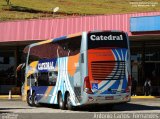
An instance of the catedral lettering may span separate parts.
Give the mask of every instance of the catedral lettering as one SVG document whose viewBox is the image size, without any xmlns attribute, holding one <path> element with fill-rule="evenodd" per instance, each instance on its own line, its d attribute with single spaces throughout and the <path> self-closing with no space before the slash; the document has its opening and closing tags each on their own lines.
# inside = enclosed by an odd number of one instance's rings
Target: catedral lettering
<svg viewBox="0 0 160 119">
<path fill-rule="evenodd" d="M 107 36 L 99 35 L 101 36 L 91 35 L 90 38 L 92 41 L 99 40 L 123 40 L 123 36 L 122 35 L 116 36 L 111 35 Z"/>
<path fill-rule="evenodd" d="M 54 69 L 53 63 L 55 62 L 45 62 L 43 63 L 39 63 L 38 66 L 38 70 L 50 70 Z"/>
</svg>

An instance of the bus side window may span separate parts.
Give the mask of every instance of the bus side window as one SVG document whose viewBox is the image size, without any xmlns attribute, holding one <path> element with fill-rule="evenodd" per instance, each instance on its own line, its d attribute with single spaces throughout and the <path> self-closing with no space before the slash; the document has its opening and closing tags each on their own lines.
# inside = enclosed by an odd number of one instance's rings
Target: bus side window
<svg viewBox="0 0 160 119">
<path fill-rule="evenodd" d="M 76 36 L 78 37 L 68 38 L 67 40 L 57 41 L 56 43 L 58 47 L 57 46 L 58 50 L 59 57 L 73 56 L 79 53 L 80 53 L 81 41 L 81 36 Z"/>
<path fill-rule="evenodd" d="M 48 76 L 49 74 L 49 85 L 51 86 L 55 86 L 57 81 L 58 72 L 56 71 L 52 71 L 54 72 L 49 72 Z"/>
<path fill-rule="evenodd" d="M 40 76 L 38 78 L 38 86 L 48 86 L 49 84 L 49 80 L 48 73 L 46 72 L 41 72 Z"/>
<path fill-rule="evenodd" d="M 63 47 L 65 46 L 60 46 L 59 45 L 58 50 L 59 57 L 64 57 L 68 56 L 68 51 Z M 64 49 L 65 49 L 65 50 L 64 51 Z"/>
<path fill-rule="evenodd" d="M 79 53 L 80 53 L 81 41 L 81 37 L 79 36 L 77 37 L 73 38 L 75 39 L 70 39 L 68 40 L 68 44 L 67 48 L 69 49 L 70 53 L 69 55 L 71 56 L 76 55 Z M 75 42 L 72 41 L 75 40 Z"/>
</svg>

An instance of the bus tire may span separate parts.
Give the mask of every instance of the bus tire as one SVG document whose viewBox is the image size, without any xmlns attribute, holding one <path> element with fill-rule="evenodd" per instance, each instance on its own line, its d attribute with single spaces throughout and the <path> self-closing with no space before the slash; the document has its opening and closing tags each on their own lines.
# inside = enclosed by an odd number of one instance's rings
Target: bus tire
<svg viewBox="0 0 160 119">
<path fill-rule="evenodd" d="M 27 94 L 27 102 L 29 106 L 33 106 L 32 95 L 31 96 L 29 91 Z"/>
<path fill-rule="evenodd" d="M 37 100 L 36 93 L 34 91 L 32 98 L 33 106 L 34 106 L 38 107 L 39 105 L 38 101 Z"/>
<path fill-rule="evenodd" d="M 58 104 L 60 109 L 65 110 L 66 109 L 65 104 L 64 100 L 63 102 L 62 94 L 60 92 L 58 95 Z"/>
<path fill-rule="evenodd" d="M 66 108 L 69 110 L 74 110 L 74 107 L 71 102 L 70 95 L 71 94 L 67 93 L 66 100 Z"/>
</svg>

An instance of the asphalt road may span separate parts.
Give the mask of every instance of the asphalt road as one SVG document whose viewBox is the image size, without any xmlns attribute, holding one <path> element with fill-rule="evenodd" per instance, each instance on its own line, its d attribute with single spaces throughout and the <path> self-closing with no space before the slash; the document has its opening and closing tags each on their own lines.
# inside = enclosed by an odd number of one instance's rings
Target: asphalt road
<svg viewBox="0 0 160 119">
<path fill-rule="evenodd" d="M 132 99 L 132 101 L 128 103 L 124 104 L 117 105 L 112 109 L 107 108 L 108 105 L 97 105 L 86 107 L 80 107 L 75 110 L 76 111 L 65 110 L 61 110 L 55 105 L 43 105 L 40 107 L 32 107 L 28 106 L 26 102 L 23 102 L 19 100 L 10 100 L 12 101 L 4 100 L 0 100 L 0 119 L 6 119 L 6 116 L 8 116 L 7 119 L 11 118 L 14 119 L 26 119 L 24 118 L 31 119 L 36 119 L 36 118 L 40 119 L 44 119 L 44 118 L 48 119 L 52 118 L 57 119 L 55 118 L 63 119 L 61 118 L 73 119 L 71 118 L 79 119 L 84 118 L 82 119 L 98 118 L 96 119 L 105 118 L 143 118 L 150 117 L 144 114 L 154 114 L 149 118 L 160 118 L 160 98 L 155 98 L 157 99 Z M 138 116 L 134 114 L 140 114 L 142 113 L 143 115 Z"/>
</svg>

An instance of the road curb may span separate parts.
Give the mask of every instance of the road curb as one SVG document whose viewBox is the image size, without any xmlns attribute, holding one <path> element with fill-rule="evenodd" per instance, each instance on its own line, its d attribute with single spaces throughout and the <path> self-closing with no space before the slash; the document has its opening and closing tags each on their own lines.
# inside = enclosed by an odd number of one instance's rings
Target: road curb
<svg viewBox="0 0 160 119">
<path fill-rule="evenodd" d="M 149 99 L 160 98 L 160 96 L 131 96 L 131 99 Z M 21 99 L 23 98 L 19 95 L 13 95 L 12 94 L 11 99 Z M 0 99 L 9 99 L 9 95 L 0 95 Z"/>
<path fill-rule="evenodd" d="M 19 95 L 12 95 L 11 97 L 11 101 L 13 99 L 21 99 L 21 96 Z M 0 95 L 0 99 L 6 99 L 4 100 L 8 99 L 9 101 L 9 95 Z"/>
<path fill-rule="evenodd" d="M 160 98 L 160 96 L 131 96 L 131 99 L 151 99 Z"/>
</svg>

